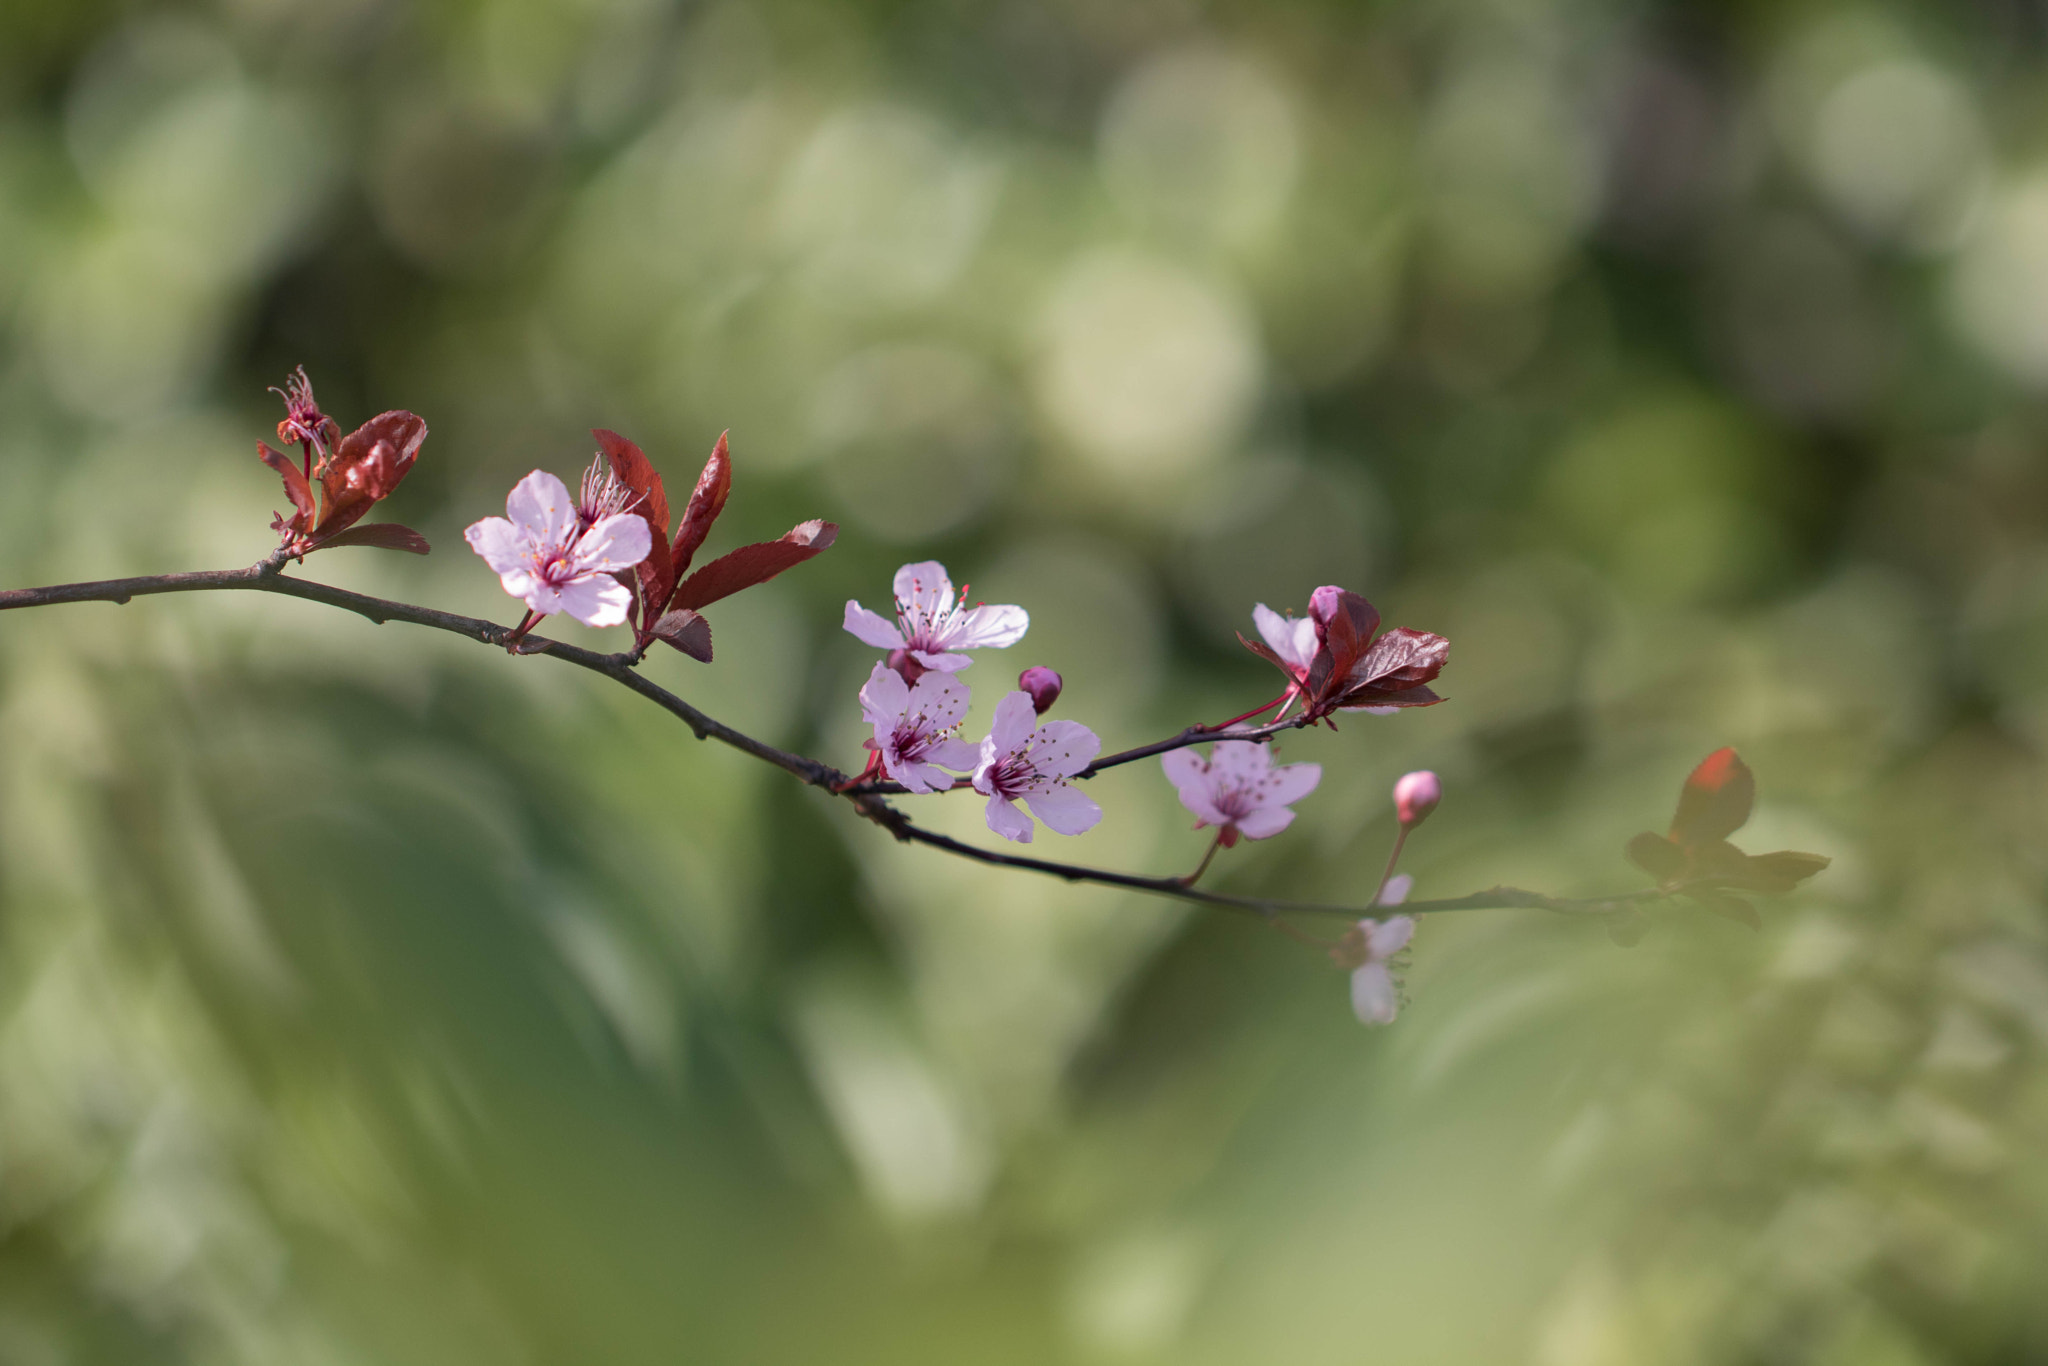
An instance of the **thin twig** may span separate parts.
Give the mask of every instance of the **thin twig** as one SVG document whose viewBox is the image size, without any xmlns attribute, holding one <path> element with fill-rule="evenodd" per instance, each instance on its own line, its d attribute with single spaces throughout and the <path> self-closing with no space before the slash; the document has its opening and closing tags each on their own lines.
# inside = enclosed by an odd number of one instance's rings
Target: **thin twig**
<svg viewBox="0 0 2048 1366">
<path fill-rule="evenodd" d="M 246 569 L 158 575 L 0 591 L 0 610 L 93 601 L 124 604 L 137 597 L 192 591 L 255 591 L 302 599 L 352 612 L 378 624 L 396 621 L 445 631 L 500 648 L 516 641 L 522 654 L 544 654 L 607 677 L 659 705 L 684 722 L 698 739 L 712 739 L 785 770 L 805 783 L 851 800 L 860 813 L 902 839 L 983 864 L 1034 872 L 1072 882 L 1109 886 L 1255 915 L 1270 922 L 1283 913 L 1356 918 L 1372 908 L 1234 895 L 1199 890 L 1174 877 L 1147 877 L 980 848 L 919 826 L 885 800 L 895 784 L 855 784 L 831 765 L 769 745 L 712 718 L 636 671 L 637 653 L 601 653 L 529 634 L 518 638 L 513 629 L 489 621 L 388 600 L 282 574 L 287 557 L 280 552 Z M 1517 888 L 1497 887 L 1462 897 L 1406 902 L 1401 911 L 1410 915 L 1481 909 L 1539 909 L 1570 914 L 1607 915 L 1666 896 L 1663 890 L 1649 889 L 1601 898 L 1555 898 Z M 1166 740 L 1105 756 L 1076 776 L 1087 777 L 1108 768 L 1211 739 L 1262 741 L 1308 723 L 1306 716 L 1245 731 L 1221 732 L 1192 727 Z"/>
</svg>

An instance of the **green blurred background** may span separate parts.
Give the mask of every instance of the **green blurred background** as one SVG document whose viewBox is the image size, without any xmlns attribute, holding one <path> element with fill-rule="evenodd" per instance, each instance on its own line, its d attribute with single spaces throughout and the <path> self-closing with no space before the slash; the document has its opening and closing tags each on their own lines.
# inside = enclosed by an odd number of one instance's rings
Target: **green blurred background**
<svg viewBox="0 0 2048 1366">
<path fill-rule="evenodd" d="M 0 1363 L 1523 1363 L 2001 1363 L 2048 1360 L 2048 786 L 2048 10 L 2032 0 L 1687 5 L 1590 0 L 772 0 L 756 4 L 621 0 L 0 0 L 0 585 L 251 563 L 282 493 L 252 451 L 281 413 L 265 389 L 302 361 L 343 426 L 404 406 L 432 424 L 420 465 L 385 510 L 440 546 L 429 560 L 344 549 L 303 573 L 510 622 L 518 612 L 459 536 L 535 464 L 574 477 L 600 424 L 633 435 L 685 489 L 720 429 L 732 428 L 737 489 L 712 551 L 822 515 L 845 526 L 830 555 L 713 610 L 715 666 L 663 652 L 649 672 L 724 720 L 852 768 L 862 760 L 855 691 L 874 655 L 838 629 L 847 596 L 882 605 L 896 564 L 929 556 L 1035 621 L 1024 645 L 976 664 L 977 726 L 1017 668 L 1050 663 L 1069 680 L 1060 710 L 1125 746 L 1254 704 L 1274 683 L 1231 633 L 1333 581 L 1454 642 L 1445 706 L 1286 741 L 1327 773 L 1291 832 L 1223 860 L 1218 887 L 1362 900 L 1384 854 L 1396 775 L 1434 766 L 1449 794 L 1409 860 L 1427 896 L 1510 882 L 1573 895 L 1641 885 L 1621 845 L 1666 821 L 1683 772 L 1725 742 L 1756 767 L 1763 799 L 1742 844 L 1836 859 L 1758 933 L 1676 909 L 1626 952 L 1591 923 L 1506 911 L 1425 922 L 1396 1027 L 1361 1030 L 1338 971 L 1256 924 L 900 850 L 843 808 L 578 671 L 284 600 L 213 594 L 0 618 Z M 1108 818 L 1056 856 L 1178 872 L 1204 847 L 1152 764 L 1097 782 Z M 986 840 L 975 806 L 930 801 L 919 817 Z"/>
</svg>

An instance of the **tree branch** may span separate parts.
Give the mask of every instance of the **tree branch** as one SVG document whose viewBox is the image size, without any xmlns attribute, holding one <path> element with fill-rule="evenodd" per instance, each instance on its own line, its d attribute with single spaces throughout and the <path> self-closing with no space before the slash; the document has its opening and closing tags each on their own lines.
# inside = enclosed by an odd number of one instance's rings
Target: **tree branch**
<svg viewBox="0 0 2048 1366">
<path fill-rule="evenodd" d="M 1372 908 L 1234 895 L 1198 890 L 1173 877 L 1147 877 L 981 848 L 919 826 L 884 798 L 903 789 L 895 783 L 849 784 L 848 776 L 831 765 L 769 745 L 714 719 L 637 672 L 638 653 L 605 654 L 529 634 L 516 639 L 514 629 L 493 622 L 379 598 L 282 574 L 287 556 L 281 551 L 246 569 L 158 575 L 0 591 L 0 610 L 92 601 L 125 604 L 136 597 L 195 591 L 255 591 L 302 599 L 352 612 L 376 624 L 395 621 L 441 630 L 525 654 L 545 654 L 609 678 L 662 707 L 687 725 L 698 739 L 713 739 L 786 771 L 806 783 L 850 800 L 859 812 L 905 842 L 915 843 L 983 864 L 1038 873 L 1071 882 L 1109 886 L 1273 919 L 1286 913 L 1358 918 Z M 1406 902 L 1399 911 L 1409 915 L 1480 909 L 1519 908 L 1605 916 L 1667 895 L 1650 888 L 1605 898 L 1563 899 L 1506 886 L 1460 897 Z M 1165 740 L 1105 756 L 1076 776 L 1085 778 L 1112 767 L 1213 739 L 1261 741 L 1309 723 L 1306 716 L 1237 732 L 1189 728 Z"/>
</svg>

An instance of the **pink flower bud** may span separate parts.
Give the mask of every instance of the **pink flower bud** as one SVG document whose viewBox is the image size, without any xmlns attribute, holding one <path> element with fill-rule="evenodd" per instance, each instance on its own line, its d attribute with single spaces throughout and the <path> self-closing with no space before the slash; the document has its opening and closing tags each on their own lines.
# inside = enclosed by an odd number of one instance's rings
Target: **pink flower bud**
<svg viewBox="0 0 2048 1366">
<path fill-rule="evenodd" d="M 1408 773 L 1397 782 L 1393 793 L 1399 821 L 1404 829 L 1410 829 L 1419 824 L 1436 808 L 1441 798 L 1441 786 L 1436 774 L 1427 770 Z"/>
<path fill-rule="evenodd" d="M 1325 585 L 1314 590 L 1310 597 L 1309 608 L 1310 616 L 1321 626 L 1325 626 L 1338 611 L 1345 590 L 1335 585 Z"/>
<path fill-rule="evenodd" d="M 1023 671 L 1019 676 L 1018 687 L 1028 694 L 1038 715 L 1044 715 L 1056 701 L 1063 687 L 1062 677 L 1052 669 L 1042 666 L 1034 666 Z"/>
</svg>

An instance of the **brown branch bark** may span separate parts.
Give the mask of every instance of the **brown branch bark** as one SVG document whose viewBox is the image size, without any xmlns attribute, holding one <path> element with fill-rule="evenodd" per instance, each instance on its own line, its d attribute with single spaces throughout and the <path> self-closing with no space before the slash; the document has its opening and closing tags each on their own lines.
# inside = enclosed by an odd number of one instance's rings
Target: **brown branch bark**
<svg viewBox="0 0 2048 1366">
<path fill-rule="evenodd" d="M 545 654 L 613 680 L 662 707 L 687 725 L 698 739 L 713 739 L 786 771 L 806 783 L 850 800 L 859 812 L 898 838 L 976 862 L 1052 876 L 1069 882 L 1110 886 L 1272 919 L 1285 913 L 1359 918 L 1374 908 L 1234 895 L 1196 889 L 1173 877 L 1149 877 L 982 848 L 921 827 L 885 799 L 901 789 L 893 783 L 849 785 L 848 776 L 831 765 L 772 746 L 716 720 L 637 672 L 637 653 L 601 653 L 529 634 L 516 638 L 514 629 L 493 622 L 370 596 L 282 574 L 288 556 L 277 553 L 246 569 L 157 575 L 0 591 L 0 610 L 94 601 L 125 604 L 138 597 L 194 591 L 254 591 L 301 599 L 355 613 L 376 624 L 396 621 L 445 631 L 523 654 Z M 1481 909 L 1539 909 L 1571 914 L 1609 915 L 1666 895 L 1653 888 L 1602 898 L 1564 899 L 1506 886 L 1460 897 L 1406 902 L 1398 911 L 1409 915 Z M 1192 726 L 1169 739 L 1108 755 L 1077 775 L 1085 778 L 1112 767 L 1227 735 Z M 1237 732 L 1226 738 L 1261 741 L 1307 723 L 1304 717 Z"/>
</svg>

